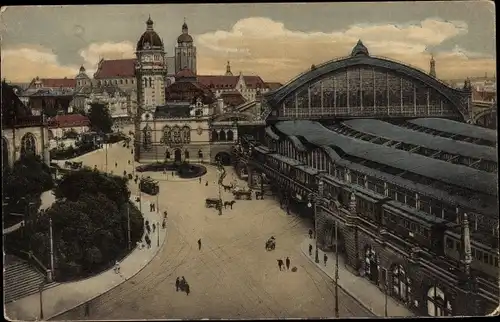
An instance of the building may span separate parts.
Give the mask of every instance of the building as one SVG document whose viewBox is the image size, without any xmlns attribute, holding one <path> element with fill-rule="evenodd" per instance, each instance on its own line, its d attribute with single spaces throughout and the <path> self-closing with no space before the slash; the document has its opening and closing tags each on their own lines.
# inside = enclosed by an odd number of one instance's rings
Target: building
<svg viewBox="0 0 500 322">
<path fill-rule="evenodd" d="M 75 93 L 74 89 L 70 88 L 43 88 L 45 89 L 40 89 L 33 93 L 29 95 L 28 107 L 31 109 L 33 115 L 41 115 L 44 110 L 47 115 L 52 116 L 58 114 L 68 114 L 73 112 L 73 109 L 71 105 Z"/>
<path fill-rule="evenodd" d="M 243 96 L 246 101 L 254 101 L 258 95 L 268 92 L 269 90 L 264 81 L 258 76 L 245 76 L 240 73 L 238 76 L 233 76 L 229 62 L 228 63 L 225 75 L 198 75 L 198 81 L 215 92 L 216 96 L 219 97 L 222 93 L 238 91 Z"/>
<path fill-rule="evenodd" d="M 50 164 L 48 130 L 47 123 L 43 116 L 32 115 L 31 111 L 24 105 L 14 92 L 11 86 L 2 81 L 1 85 L 2 101 L 1 111 L 2 115 L 2 167 L 8 166 L 12 166 L 14 162 L 23 156 L 33 154 L 40 155 L 46 164 Z"/>
<path fill-rule="evenodd" d="M 49 140 L 58 139 L 63 138 L 64 134 L 67 132 L 73 131 L 80 134 L 90 131 L 90 120 L 86 116 L 79 114 L 68 114 L 66 115 L 58 115 L 52 118 L 49 118 L 48 123 L 49 128 L 48 132 L 48 136 Z"/>
<path fill-rule="evenodd" d="M 304 73 L 286 85 L 264 96 L 263 101 L 266 126 L 238 126 L 239 140 L 233 152 L 233 160 L 238 174 L 248 177 L 249 185 L 258 189 L 265 181 L 286 207 L 314 218 L 319 248 L 337 248 L 353 272 L 370 280 L 389 296 L 396 299 L 419 315 L 438 316 L 487 315 L 498 306 L 499 296 L 498 272 L 499 236 L 497 177 L 498 171 L 496 131 L 464 123 L 471 121 L 468 107 L 471 101 L 471 91 L 468 84 L 464 89 L 453 89 L 427 73 L 397 62 L 370 56 L 368 50 L 360 41 L 354 48 L 350 56 L 330 61 Z M 335 225 L 339 233 L 335 237 Z"/>
</svg>

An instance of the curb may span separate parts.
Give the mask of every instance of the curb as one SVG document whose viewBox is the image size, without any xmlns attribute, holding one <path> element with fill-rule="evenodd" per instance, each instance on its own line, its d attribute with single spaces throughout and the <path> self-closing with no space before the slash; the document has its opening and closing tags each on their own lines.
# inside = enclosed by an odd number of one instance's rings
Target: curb
<svg viewBox="0 0 500 322">
<path fill-rule="evenodd" d="M 167 237 L 167 231 L 165 228 L 165 237 L 160 246 L 149 260 L 136 272 L 129 277 L 125 279 L 121 282 L 113 286 L 109 289 L 95 296 L 94 296 L 87 300 L 75 305 L 70 308 L 45 318 L 46 321 L 56 318 L 56 317 L 74 309 L 101 296 L 111 291 L 115 288 L 132 278 L 134 277 L 144 269 L 158 254 L 158 253 L 163 247 L 166 241 Z M 133 252 L 130 252 L 124 259 L 129 256 Z M 133 251 L 135 251 L 137 247 L 138 246 L 136 246 Z M 109 269 L 112 270 L 113 268 Z M 104 273 L 103 271 L 101 274 Z"/>
<path fill-rule="evenodd" d="M 379 316 L 374 312 L 372 308 L 362 301 L 356 298 L 354 295 L 339 284 L 337 284 L 339 288 L 352 298 L 357 302 L 361 304 L 365 309 L 374 314 L 375 318 Z M 335 282 L 321 266 L 322 265 L 317 265 L 311 257 L 307 254 L 305 250 L 301 247 L 302 243 L 299 246 L 302 254 L 311 262 L 313 263 L 315 267 L 320 269 L 328 278 L 332 279 L 332 283 L 335 284 Z"/>
</svg>

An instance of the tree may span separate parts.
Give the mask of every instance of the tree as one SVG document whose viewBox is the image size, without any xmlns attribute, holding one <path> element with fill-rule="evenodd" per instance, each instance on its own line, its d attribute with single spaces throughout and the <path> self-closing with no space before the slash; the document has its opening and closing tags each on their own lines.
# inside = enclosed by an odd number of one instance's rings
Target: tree
<svg viewBox="0 0 500 322">
<path fill-rule="evenodd" d="M 89 119 L 91 124 L 91 129 L 96 132 L 111 133 L 112 131 L 113 121 L 109 111 L 106 105 L 99 103 L 92 103 L 89 115 Z"/>
</svg>

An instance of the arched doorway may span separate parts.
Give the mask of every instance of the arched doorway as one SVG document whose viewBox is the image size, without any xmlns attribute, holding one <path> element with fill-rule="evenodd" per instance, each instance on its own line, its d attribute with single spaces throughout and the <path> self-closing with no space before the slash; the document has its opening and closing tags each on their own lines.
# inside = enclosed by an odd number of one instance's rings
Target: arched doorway
<svg viewBox="0 0 500 322">
<path fill-rule="evenodd" d="M 215 157 L 215 161 L 217 162 L 221 162 L 221 164 L 226 166 L 231 165 L 231 157 L 229 153 L 225 152 L 219 152 Z"/>
<path fill-rule="evenodd" d="M 445 293 L 438 287 L 435 286 L 430 288 L 427 294 L 427 300 L 428 316 L 452 316 L 452 307 Z"/>
<path fill-rule="evenodd" d="M 234 134 L 232 130 L 228 130 L 227 133 L 227 141 L 233 141 L 234 139 Z"/>
<path fill-rule="evenodd" d="M 22 137 L 21 142 L 21 155 L 22 157 L 30 155 L 36 155 L 37 151 L 36 146 L 36 141 L 35 136 L 31 133 L 27 133 Z"/>
<path fill-rule="evenodd" d="M 366 277 L 371 281 L 377 285 L 378 285 L 378 260 L 377 255 L 375 251 L 371 246 L 372 245 L 366 245 L 364 249 L 364 263 L 365 277 Z"/>
<path fill-rule="evenodd" d="M 179 164 L 182 160 L 182 153 L 180 149 L 176 149 L 174 153 L 174 162 L 179 162 Z"/>
<path fill-rule="evenodd" d="M 411 281 L 405 270 L 402 265 L 394 265 L 392 268 L 392 292 L 393 296 L 401 301 L 406 304 L 411 303 Z"/>
<path fill-rule="evenodd" d="M 6 138 L 4 137 L 2 137 L 2 170 L 7 168 L 9 165 L 9 151 L 8 142 Z"/>
<path fill-rule="evenodd" d="M 221 130 L 219 134 L 219 140 L 222 141 L 226 141 L 226 132 L 223 130 Z"/>
</svg>

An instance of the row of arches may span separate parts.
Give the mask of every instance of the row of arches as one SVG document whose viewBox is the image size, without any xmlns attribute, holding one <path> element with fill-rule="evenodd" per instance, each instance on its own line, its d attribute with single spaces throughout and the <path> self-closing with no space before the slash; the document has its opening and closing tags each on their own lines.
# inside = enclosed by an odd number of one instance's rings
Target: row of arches
<svg viewBox="0 0 500 322">
<path fill-rule="evenodd" d="M 409 306 L 419 306 L 418 300 L 413 297 L 412 280 L 405 268 L 400 264 L 393 264 L 390 269 L 390 279 L 387 284 L 387 292 L 393 297 Z M 450 299 L 445 292 L 435 285 L 429 288 L 426 294 L 426 298 L 427 314 L 430 316 L 452 316 L 453 310 Z M 378 256 L 374 248 L 369 245 L 366 245 L 364 251 L 364 259 L 363 268 L 365 273 L 364 277 L 368 279 L 372 282 L 378 285 L 379 281 L 379 269 L 380 269 Z"/>
<path fill-rule="evenodd" d="M 21 140 L 21 147 L 20 149 L 21 153 L 21 157 L 32 155 L 36 155 L 37 153 L 36 138 L 34 134 L 29 132 L 24 134 Z M 8 140 L 4 137 L 2 137 L 2 166 L 4 167 L 9 164 L 9 145 Z"/>
<path fill-rule="evenodd" d="M 214 128 L 211 133 L 211 140 L 214 142 L 232 142 L 234 139 L 234 132 L 231 130 L 223 130 L 225 129 L 219 130 L 215 130 Z"/>
</svg>

